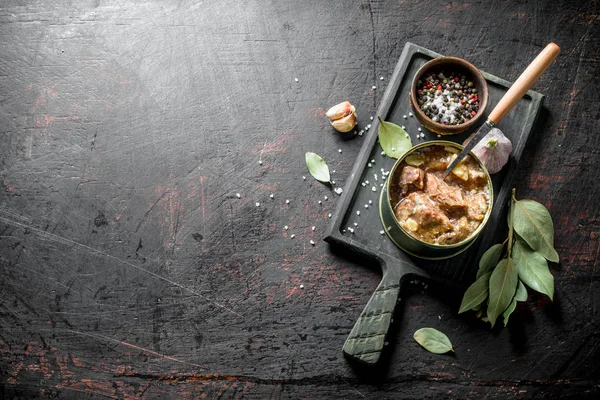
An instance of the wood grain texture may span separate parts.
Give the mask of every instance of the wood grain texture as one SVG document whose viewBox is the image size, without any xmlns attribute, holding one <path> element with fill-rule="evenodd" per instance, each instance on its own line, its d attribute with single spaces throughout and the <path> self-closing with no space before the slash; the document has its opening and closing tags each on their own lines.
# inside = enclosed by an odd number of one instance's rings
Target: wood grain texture
<svg viewBox="0 0 600 400">
<path fill-rule="evenodd" d="M 592 398 L 600 394 L 599 257 L 599 102 L 599 1 L 389 1 L 273 2 L 109 1 L 2 3 L 0 13 L 0 398 L 468 398 Z M 549 40 L 557 43 L 564 51 L 533 88 L 546 96 L 540 129 L 530 138 L 516 175 L 517 198 L 532 198 L 546 205 L 554 218 L 560 265 L 551 266 L 556 288 L 554 303 L 535 294 L 517 308 L 507 328 L 491 332 L 468 315 L 457 316 L 461 293 L 408 281 L 381 370 L 361 371 L 345 360 L 340 349 L 359 314 L 381 279 L 376 270 L 320 241 L 339 196 L 308 177 L 303 153 L 314 150 L 328 162 L 337 186 L 344 186 L 364 138 L 349 139 L 333 132 L 323 113 L 330 106 L 348 99 L 356 106 L 361 129 L 376 111 L 386 83 L 407 40 L 446 55 L 463 57 L 483 70 L 513 81 Z M 454 356 L 429 355 L 411 338 L 414 331 L 428 325 L 446 333 L 457 350 Z"/>
</svg>

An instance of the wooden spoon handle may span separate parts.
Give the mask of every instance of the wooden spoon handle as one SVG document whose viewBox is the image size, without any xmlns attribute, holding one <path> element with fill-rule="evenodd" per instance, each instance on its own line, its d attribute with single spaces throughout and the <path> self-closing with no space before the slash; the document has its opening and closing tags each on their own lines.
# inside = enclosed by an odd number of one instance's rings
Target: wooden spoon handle
<svg viewBox="0 0 600 400">
<path fill-rule="evenodd" d="M 489 115 L 489 119 L 496 124 L 508 113 L 533 85 L 552 63 L 560 53 L 560 48 L 554 43 L 550 43 L 538 55 L 514 83 L 502 98 Z"/>
</svg>

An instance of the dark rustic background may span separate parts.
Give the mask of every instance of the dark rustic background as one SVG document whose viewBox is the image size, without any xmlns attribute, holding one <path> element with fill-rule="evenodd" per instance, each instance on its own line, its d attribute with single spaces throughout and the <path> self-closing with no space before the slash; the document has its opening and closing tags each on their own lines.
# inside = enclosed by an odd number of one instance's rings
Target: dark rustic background
<svg viewBox="0 0 600 400">
<path fill-rule="evenodd" d="M 257 1 L 61 1 L 3 1 L 0 12 L 0 398 L 466 398 L 586 398 L 600 395 L 599 259 L 599 119 L 600 5 L 598 1 Z M 536 293 L 518 308 L 507 328 L 490 330 L 471 316 L 456 315 L 461 294 L 411 283 L 393 325 L 383 366 L 375 372 L 357 369 L 342 357 L 341 346 L 380 278 L 377 269 L 333 251 L 320 240 L 339 196 L 305 175 L 304 151 L 315 151 L 327 159 L 339 187 L 344 184 L 365 137 L 349 140 L 331 130 L 323 110 L 346 99 L 357 106 L 361 128 L 369 123 L 406 41 L 469 60 L 483 70 L 512 81 L 550 40 L 562 46 L 562 55 L 534 87 L 547 96 L 540 126 L 529 142 L 516 179 L 517 197 L 540 200 L 553 214 L 560 265 L 552 265 L 556 288 L 555 303 Z M 449 334 L 457 354 L 442 356 L 426 353 L 411 339 L 414 330 L 429 325 Z"/>
</svg>

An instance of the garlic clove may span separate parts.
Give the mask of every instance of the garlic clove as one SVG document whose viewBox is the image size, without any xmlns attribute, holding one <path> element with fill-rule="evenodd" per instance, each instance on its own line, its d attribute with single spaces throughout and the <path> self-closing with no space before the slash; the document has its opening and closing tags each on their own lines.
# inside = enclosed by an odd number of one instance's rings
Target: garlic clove
<svg viewBox="0 0 600 400">
<path fill-rule="evenodd" d="M 348 132 L 353 129 L 356 125 L 356 113 L 355 108 L 349 101 L 345 101 L 332 107 L 326 112 L 326 116 L 329 118 L 332 125 L 337 131 L 342 132 Z"/>
<path fill-rule="evenodd" d="M 354 112 L 354 108 L 349 101 L 345 101 L 332 107 L 326 112 L 326 116 L 332 121 L 337 120 L 346 116 Z"/>
<path fill-rule="evenodd" d="M 331 121 L 331 125 L 339 132 L 345 133 L 350 131 L 355 127 L 356 123 L 356 117 L 354 113 L 350 113 L 350 114 L 342 118 L 335 120 Z"/>
</svg>

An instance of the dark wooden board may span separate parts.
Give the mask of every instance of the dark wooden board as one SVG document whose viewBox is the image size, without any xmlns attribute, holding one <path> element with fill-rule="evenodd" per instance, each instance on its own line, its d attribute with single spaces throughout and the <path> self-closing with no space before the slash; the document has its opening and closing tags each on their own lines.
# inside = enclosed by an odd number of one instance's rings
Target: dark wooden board
<svg viewBox="0 0 600 400">
<path fill-rule="evenodd" d="M 492 176 L 494 199 L 493 210 L 487 225 L 474 245 L 461 254 L 443 261 L 426 260 L 411 256 L 397 247 L 384 232 L 379 213 L 380 196 L 385 180 L 384 171 L 390 171 L 395 161 L 383 154 L 377 139 L 378 120 L 374 121 L 357 159 L 325 237 L 325 241 L 346 247 L 371 259 L 373 263 L 379 263 L 383 271 L 382 281 L 361 314 L 344 347 L 346 354 L 369 364 L 377 363 L 383 345 L 402 282 L 407 276 L 459 282 L 474 278 L 478 258 L 491 244 L 497 230 L 502 228 L 505 206 L 510 194 L 515 171 L 542 105 L 543 95 L 530 90 L 498 126 L 513 143 L 513 152 L 509 161 L 502 171 Z M 414 74 L 425 62 L 442 55 L 411 43 L 407 42 L 388 85 L 377 113 L 382 119 L 405 127 L 414 144 L 439 139 L 462 143 L 474 130 L 451 136 L 441 136 L 427 130 L 413 117 L 409 103 L 409 93 Z M 482 71 L 488 83 L 490 99 L 485 118 L 511 85 L 507 81 Z M 419 136 L 422 131 L 425 137 Z"/>
</svg>

